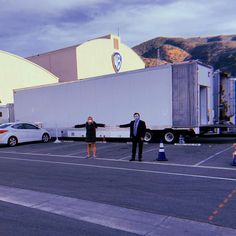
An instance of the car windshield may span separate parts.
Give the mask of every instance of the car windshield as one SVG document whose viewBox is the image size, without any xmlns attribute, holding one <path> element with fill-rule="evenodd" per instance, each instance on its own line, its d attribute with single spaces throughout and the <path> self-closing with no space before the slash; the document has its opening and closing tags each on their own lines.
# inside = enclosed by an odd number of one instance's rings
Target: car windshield
<svg viewBox="0 0 236 236">
<path fill-rule="evenodd" d="M 0 124 L 0 128 L 6 128 L 10 126 L 12 124 Z"/>
</svg>

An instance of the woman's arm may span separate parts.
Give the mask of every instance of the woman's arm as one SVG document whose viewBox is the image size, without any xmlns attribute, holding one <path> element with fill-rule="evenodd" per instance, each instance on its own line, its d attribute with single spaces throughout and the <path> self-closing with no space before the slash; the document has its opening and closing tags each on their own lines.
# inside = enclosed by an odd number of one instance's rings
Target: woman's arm
<svg viewBox="0 0 236 236">
<path fill-rule="evenodd" d="M 73 127 L 75 128 L 82 128 L 86 127 L 86 124 L 79 124 L 81 125 L 78 124 Z"/>
<path fill-rule="evenodd" d="M 94 122 L 95 128 L 100 127 L 105 127 L 105 124 L 99 123 Z"/>
<path fill-rule="evenodd" d="M 96 123 L 96 127 L 105 127 L 105 124 L 100 123 Z"/>
</svg>

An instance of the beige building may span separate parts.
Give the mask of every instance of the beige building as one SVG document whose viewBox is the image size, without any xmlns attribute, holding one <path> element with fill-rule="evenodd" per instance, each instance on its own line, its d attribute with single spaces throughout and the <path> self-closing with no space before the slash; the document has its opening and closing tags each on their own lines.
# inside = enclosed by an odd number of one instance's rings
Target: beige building
<svg viewBox="0 0 236 236">
<path fill-rule="evenodd" d="M 82 44 L 77 45 L 42 54 L 33 56 L 28 58 L 27 59 L 41 66 L 49 71 L 58 77 L 60 82 L 77 81 L 75 80 L 82 79 L 109 74 L 122 72 L 145 68 L 145 65 L 141 58 L 130 48 L 122 43 L 119 37 L 111 34 L 106 36 L 88 41 Z"/>
<path fill-rule="evenodd" d="M 16 89 L 49 84 L 56 83 L 58 82 L 58 78 L 43 68 L 25 59 L 15 55 L 2 51 L 0 51 L 0 105 L 4 105 L 9 103 L 13 103 L 13 89 Z"/>
</svg>

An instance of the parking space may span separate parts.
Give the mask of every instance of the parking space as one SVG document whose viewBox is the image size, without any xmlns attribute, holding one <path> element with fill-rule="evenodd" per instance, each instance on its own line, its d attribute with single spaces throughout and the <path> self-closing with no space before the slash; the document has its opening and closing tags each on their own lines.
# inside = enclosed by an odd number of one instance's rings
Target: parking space
<svg viewBox="0 0 236 236">
<path fill-rule="evenodd" d="M 12 148 L 8 147 L 0 147 L 0 155 L 2 159 L 12 160 L 33 161 L 44 163 L 64 162 L 68 164 L 74 164 L 79 166 L 83 165 L 91 167 L 118 169 L 132 170 L 137 171 L 143 171 L 149 173 L 155 173 L 168 175 L 199 178 L 214 179 L 230 181 L 234 180 L 236 173 L 236 168 L 230 164 L 232 163 L 233 142 L 223 142 L 215 144 L 206 142 L 198 145 L 181 145 L 165 144 L 164 146 L 165 154 L 168 160 L 164 162 L 157 161 L 159 150 L 159 143 L 144 143 L 143 160 L 142 164 L 138 162 L 132 163 L 128 162 L 131 156 L 132 143 L 104 142 L 97 142 L 97 157 L 87 160 L 86 155 L 87 144 L 82 141 L 62 141 L 59 143 L 51 142 L 46 144 L 38 143 L 23 144 Z"/>
<path fill-rule="evenodd" d="M 168 160 L 164 162 L 157 161 L 159 150 L 159 143 L 144 143 L 143 160 L 142 164 L 138 162 L 132 163 L 128 162 L 131 156 L 132 143 L 105 142 L 107 143 L 99 142 L 97 144 L 97 157 L 88 159 L 87 161 L 86 154 L 87 143 L 80 141 L 62 141 L 59 143 L 51 142 L 46 144 L 38 143 L 23 144 L 15 147 L 4 147 L 0 148 L 0 155 L 2 159 L 12 160 L 33 161 L 41 163 L 48 163 L 61 162 L 69 164 L 82 165 L 101 168 L 122 169 L 134 171 L 143 171 L 149 173 L 157 173 L 167 175 L 172 175 L 190 177 L 199 177 L 209 179 L 225 179 L 231 181 L 234 177 L 236 173 L 236 168 L 231 165 L 232 161 L 232 157 L 233 147 L 232 143 L 226 142 L 216 144 L 208 143 L 203 143 L 199 145 L 181 145 L 165 144 L 164 146 L 165 154 Z"/>
<path fill-rule="evenodd" d="M 164 146 L 165 154 L 169 162 L 162 163 L 157 161 L 159 149 L 159 143 L 144 143 L 143 162 L 155 164 L 193 166 L 205 166 L 214 167 L 231 168 L 230 164 L 232 163 L 233 143 L 233 138 L 232 142 L 220 143 L 215 144 L 211 143 L 204 143 L 197 145 L 181 145 L 165 144 Z M 24 144 L 14 147 L 0 147 L 0 153 L 36 154 L 41 154 L 47 156 L 57 156 L 85 158 L 86 156 L 86 143 L 82 141 L 62 141 L 58 143 L 51 142 L 45 144 L 41 143 L 36 143 Z M 131 157 L 131 153 L 132 143 L 105 142 L 107 143 L 97 142 L 97 160 L 128 161 Z"/>
</svg>

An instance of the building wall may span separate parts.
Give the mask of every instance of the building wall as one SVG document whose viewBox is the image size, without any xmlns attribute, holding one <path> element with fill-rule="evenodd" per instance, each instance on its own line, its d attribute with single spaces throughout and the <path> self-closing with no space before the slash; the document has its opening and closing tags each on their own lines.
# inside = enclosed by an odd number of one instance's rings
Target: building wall
<svg viewBox="0 0 236 236">
<path fill-rule="evenodd" d="M 74 47 L 71 47 L 55 51 L 39 55 L 34 56 L 27 58 L 29 60 L 39 65 L 49 71 L 55 75 L 59 78 L 59 82 L 64 82 L 73 81 L 77 80 L 77 73 L 76 52 L 76 46 L 72 46 Z"/>
<path fill-rule="evenodd" d="M 78 79 L 83 79 L 91 77 L 99 76 L 103 75 L 116 73 L 116 72 L 113 66 L 112 60 L 112 56 L 115 52 L 119 52 L 122 57 L 122 63 L 119 72 L 123 72 L 145 68 L 145 64 L 137 54 L 131 49 L 125 45 L 120 42 L 120 38 L 113 35 L 109 35 L 98 39 L 92 40 L 78 46 L 76 50 L 77 52 L 77 61 L 78 75 Z"/>
<path fill-rule="evenodd" d="M 27 60 L 12 54 L 0 50 L 0 69 L 1 67 L 0 74 L 0 105 L 4 105 L 8 103 L 13 103 L 13 89 L 16 89 L 28 87 L 40 85 L 47 84 L 57 83 L 59 79 L 49 72 L 35 64 Z"/>
<path fill-rule="evenodd" d="M 82 44 L 39 55 L 34 56 L 27 58 L 29 60 L 41 66 L 49 71 L 58 77 L 59 77 L 59 82 L 63 82 L 74 81 L 78 79 L 82 79 L 104 75 L 116 73 L 112 61 L 112 56 L 115 52 L 119 52 L 122 57 L 122 64 L 119 72 L 123 72 L 132 70 L 141 69 L 145 68 L 145 65 L 141 58 L 130 48 L 120 42 L 120 37 L 112 35 L 108 35 L 103 37 L 88 41 Z"/>
</svg>

